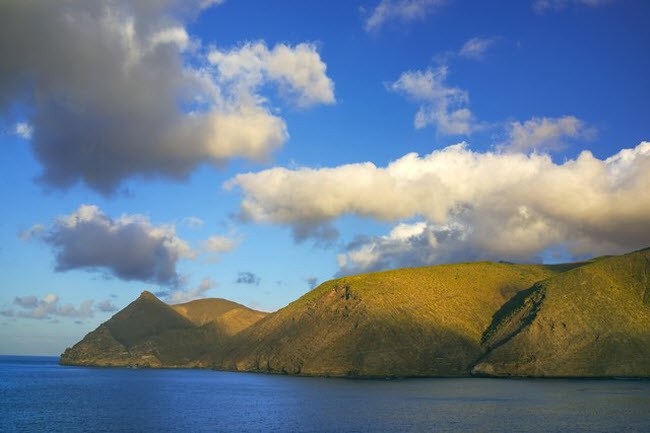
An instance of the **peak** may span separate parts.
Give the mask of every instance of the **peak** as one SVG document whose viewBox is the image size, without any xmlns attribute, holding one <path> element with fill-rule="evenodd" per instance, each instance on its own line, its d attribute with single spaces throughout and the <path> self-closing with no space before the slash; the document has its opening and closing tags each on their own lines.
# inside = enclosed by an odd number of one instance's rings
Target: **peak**
<svg viewBox="0 0 650 433">
<path fill-rule="evenodd" d="M 158 299 L 154 294 L 146 290 L 142 292 L 138 299 L 145 300 L 145 299 L 152 300 L 156 300 Z"/>
</svg>

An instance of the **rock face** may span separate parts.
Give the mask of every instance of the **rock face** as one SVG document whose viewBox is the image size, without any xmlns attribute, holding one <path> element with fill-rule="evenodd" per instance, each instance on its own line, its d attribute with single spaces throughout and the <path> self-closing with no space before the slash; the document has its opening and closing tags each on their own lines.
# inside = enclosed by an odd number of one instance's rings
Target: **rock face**
<svg viewBox="0 0 650 433">
<path fill-rule="evenodd" d="M 267 314 L 252 310 L 233 302 L 220 299 L 207 299 L 171 306 L 164 303 L 149 292 L 144 291 L 140 297 L 89 334 L 84 339 L 62 354 L 60 362 L 67 365 L 165 367 L 203 367 L 210 366 L 214 351 L 219 351 L 230 337 L 265 316 Z"/>
<path fill-rule="evenodd" d="M 498 263 L 470 263 L 380 272 L 337 279 L 325 283 L 277 312 L 267 315 L 224 300 L 202 300 L 169 307 L 147 292 L 62 355 L 63 364 L 168 367 L 209 367 L 227 370 L 329 376 L 374 377 L 407 376 L 547 376 L 570 377 L 619 376 L 650 376 L 650 248 L 621 256 L 600 258 L 585 262 L 551 266 Z"/>
</svg>

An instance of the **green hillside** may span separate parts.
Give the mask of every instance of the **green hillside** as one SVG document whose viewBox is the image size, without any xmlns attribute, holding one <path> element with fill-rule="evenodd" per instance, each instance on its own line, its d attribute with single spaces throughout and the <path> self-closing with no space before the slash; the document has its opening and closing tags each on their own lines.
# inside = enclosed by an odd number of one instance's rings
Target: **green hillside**
<svg viewBox="0 0 650 433">
<path fill-rule="evenodd" d="M 218 368 L 251 371 L 282 372 L 294 374 L 343 376 L 415 376 L 466 375 L 474 361 L 483 353 L 481 338 L 495 311 L 517 292 L 558 273 L 554 267 L 497 263 L 466 263 L 380 272 L 343 278 L 327 282 L 286 307 L 267 317 L 239 335 L 233 349 L 217 361 Z"/>
<path fill-rule="evenodd" d="M 474 374 L 529 376 L 650 376 L 650 248 L 617 257 L 605 258 L 580 268 L 568 271 L 538 284 L 517 296 L 501 308 L 484 334 L 483 343 L 487 352 L 474 369 Z"/>
<path fill-rule="evenodd" d="M 223 299 L 209 299 L 169 306 L 147 292 L 62 354 L 61 364 L 166 367 L 200 367 L 227 370 L 326 376 L 367 377 L 424 376 L 539 376 L 576 377 L 650 376 L 650 248 L 620 256 L 604 256 L 584 262 L 555 265 L 526 265 L 487 262 L 454 264 L 380 272 L 341 278 L 326 282 L 275 313 L 265 314 Z"/>
<path fill-rule="evenodd" d="M 228 300 L 217 298 L 212 298 L 208 299 L 200 299 L 181 304 L 171 305 L 171 308 L 195 324 L 199 326 L 205 325 L 211 322 L 216 327 L 224 334 L 230 336 L 234 335 L 238 333 L 264 317 L 267 313 L 254 310 L 237 303 Z"/>
</svg>

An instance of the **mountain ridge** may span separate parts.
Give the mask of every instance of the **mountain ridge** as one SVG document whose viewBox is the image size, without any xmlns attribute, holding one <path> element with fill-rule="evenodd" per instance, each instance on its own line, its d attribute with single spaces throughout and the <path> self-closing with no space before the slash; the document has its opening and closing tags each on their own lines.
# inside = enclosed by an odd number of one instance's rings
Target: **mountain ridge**
<svg viewBox="0 0 650 433">
<path fill-rule="evenodd" d="M 105 333 L 117 327 L 108 320 L 62 356 L 62 363 L 79 365 L 141 365 L 153 367 L 189 366 L 227 370 L 317 376 L 369 377 L 444 376 L 494 376 L 575 377 L 650 376 L 650 260 L 650 248 L 618 256 L 599 257 L 587 261 L 554 265 L 529 265 L 487 262 L 463 263 L 393 270 L 345 277 L 327 281 L 274 313 L 265 314 L 226 300 L 200 300 L 171 307 L 145 293 L 133 302 L 155 305 L 166 324 L 152 325 L 129 346 L 123 338 L 111 338 Z M 126 350 L 118 345 L 124 346 L 131 355 L 121 364 L 104 355 Z M 245 325 L 240 326 L 228 318 L 228 312 L 237 312 Z M 93 350 L 84 350 L 84 341 L 89 338 Z M 230 321 L 230 328 L 219 325 L 221 319 Z"/>
<path fill-rule="evenodd" d="M 263 317 L 266 313 L 256 311 L 234 302 L 220 299 L 199 300 L 181 304 L 167 305 L 150 292 L 144 290 L 139 297 L 62 354 L 60 364 L 68 365 L 159 367 L 209 367 L 212 351 L 221 347 L 228 338 Z M 206 304 L 212 306 L 212 312 L 208 314 L 197 308 Z"/>
</svg>

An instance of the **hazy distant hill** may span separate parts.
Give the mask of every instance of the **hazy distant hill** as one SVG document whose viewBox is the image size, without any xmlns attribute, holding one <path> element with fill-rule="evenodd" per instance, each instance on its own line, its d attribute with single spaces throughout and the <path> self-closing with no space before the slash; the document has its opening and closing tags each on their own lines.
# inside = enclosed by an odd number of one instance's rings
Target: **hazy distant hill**
<svg viewBox="0 0 650 433">
<path fill-rule="evenodd" d="M 62 355 L 61 363 L 83 365 L 135 365 L 157 367 L 197 366 L 231 370 L 313 375 L 378 377 L 393 376 L 461 376 L 465 375 L 566 376 L 650 376 L 650 248 L 621 256 L 597 258 L 586 262 L 548 266 L 480 262 L 387 271 L 342 278 L 326 282 L 284 308 L 268 315 L 222 299 L 201 300 L 170 307 L 147 292 Z"/>
<path fill-rule="evenodd" d="M 81 341 L 71 348 L 67 349 L 61 357 L 61 364 L 109 366 L 139 366 L 158 367 L 203 366 L 211 365 L 212 353 L 221 350 L 226 341 L 233 335 L 264 317 L 266 313 L 256 311 L 230 301 L 219 299 L 206 299 L 170 306 L 157 299 L 153 294 L 145 291 L 137 299 L 89 334 Z"/>
</svg>

